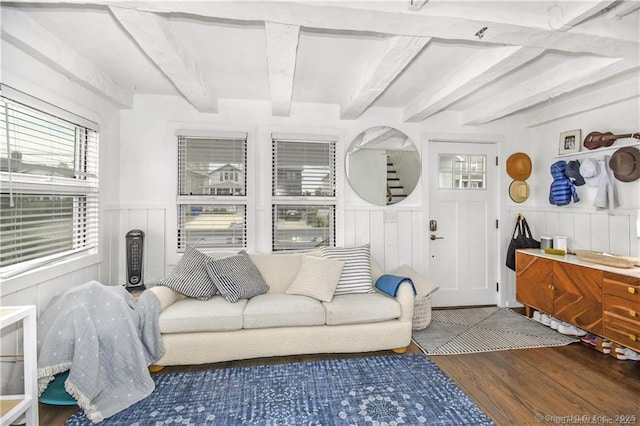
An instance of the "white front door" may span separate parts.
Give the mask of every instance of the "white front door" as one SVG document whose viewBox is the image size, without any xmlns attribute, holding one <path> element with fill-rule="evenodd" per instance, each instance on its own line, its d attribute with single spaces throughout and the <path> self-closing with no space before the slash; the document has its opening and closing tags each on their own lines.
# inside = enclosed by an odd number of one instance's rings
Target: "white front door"
<svg viewBox="0 0 640 426">
<path fill-rule="evenodd" d="M 429 210 L 426 237 L 429 248 L 430 266 L 430 277 L 440 288 L 432 295 L 432 305 L 437 306 L 459 306 L 497 304 L 498 299 L 497 286 L 498 269 L 497 264 L 497 183 L 496 144 L 430 141 L 429 148 L 428 173 L 429 179 Z"/>
</svg>

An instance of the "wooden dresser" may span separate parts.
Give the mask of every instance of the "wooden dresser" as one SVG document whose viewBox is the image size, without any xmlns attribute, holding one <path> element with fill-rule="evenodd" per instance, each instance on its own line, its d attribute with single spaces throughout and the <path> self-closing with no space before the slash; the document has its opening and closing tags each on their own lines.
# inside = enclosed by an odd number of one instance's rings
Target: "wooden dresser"
<svg viewBox="0 0 640 426">
<path fill-rule="evenodd" d="M 629 348 L 640 351 L 640 268 L 626 269 L 610 267 L 582 261 L 573 255 L 549 255 L 538 249 L 527 249 L 516 252 L 516 299 L 526 307 L 527 314 L 531 315 L 532 308 L 540 311 Z"/>
</svg>

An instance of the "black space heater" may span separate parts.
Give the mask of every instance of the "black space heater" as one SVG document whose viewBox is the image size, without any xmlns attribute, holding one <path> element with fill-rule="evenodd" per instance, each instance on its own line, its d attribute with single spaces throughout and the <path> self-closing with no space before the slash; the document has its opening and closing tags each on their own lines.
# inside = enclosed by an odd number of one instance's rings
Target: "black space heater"
<svg viewBox="0 0 640 426">
<path fill-rule="evenodd" d="M 137 288 L 144 287 L 142 274 L 143 272 L 143 254 L 144 232 L 138 229 L 127 231 L 126 238 L 126 255 L 127 277 L 126 288 Z"/>
</svg>

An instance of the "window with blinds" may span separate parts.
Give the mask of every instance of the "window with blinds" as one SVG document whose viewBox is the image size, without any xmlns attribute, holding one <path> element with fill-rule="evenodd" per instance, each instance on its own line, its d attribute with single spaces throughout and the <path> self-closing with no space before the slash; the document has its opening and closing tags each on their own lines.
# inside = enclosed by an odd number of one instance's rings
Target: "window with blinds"
<svg viewBox="0 0 640 426">
<path fill-rule="evenodd" d="M 335 245 L 335 222 L 336 200 L 335 167 L 335 141 L 323 140 L 290 139 L 274 136 L 272 147 L 272 222 L 273 226 L 272 239 L 272 251 L 302 250 Z"/>
<path fill-rule="evenodd" d="M 183 251 L 187 244 L 200 249 L 217 249 L 242 248 L 246 247 L 246 202 L 247 134 L 221 134 L 214 137 L 200 136 L 191 136 L 184 133 L 178 135 L 178 159 L 177 238 L 178 250 Z"/>
<path fill-rule="evenodd" d="M 63 257 L 96 248 L 98 243 L 99 220 L 98 131 L 63 118 L 58 115 L 70 116 L 68 112 L 49 105 L 44 109 L 38 109 L 0 95 L 0 241 L 0 275 L 5 278 Z M 46 105 L 40 101 L 34 100 L 39 106 Z"/>
</svg>

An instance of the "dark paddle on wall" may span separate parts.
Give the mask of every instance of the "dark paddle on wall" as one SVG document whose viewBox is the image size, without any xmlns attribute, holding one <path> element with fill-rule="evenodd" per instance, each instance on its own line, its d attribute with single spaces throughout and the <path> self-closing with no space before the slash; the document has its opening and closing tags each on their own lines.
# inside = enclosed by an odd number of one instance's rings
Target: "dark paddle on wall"
<svg viewBox="0 0 640 426">
<path fill-rule="evenodd" d="M 627 138 L 632 137 L 640 140 L 640 133 L 616 135 L 610 132 L 599 132 L 595 131 L 588 134 L 585 138 L 583 143 L 586 148 L 591 150 L 592 149 L 611 146 L 617 139 L 622 138 Z"/>
</svg>

